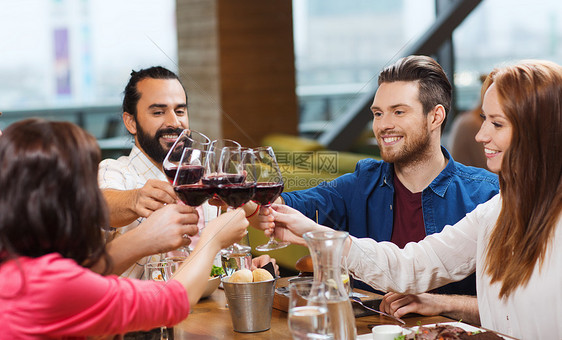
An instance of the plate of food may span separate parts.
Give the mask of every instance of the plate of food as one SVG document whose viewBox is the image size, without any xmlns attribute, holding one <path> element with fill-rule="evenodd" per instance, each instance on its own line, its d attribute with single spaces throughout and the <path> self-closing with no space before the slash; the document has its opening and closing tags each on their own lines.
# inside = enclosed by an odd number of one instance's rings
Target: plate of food
<svg viewBox="0 0 562 340">
<path fill-rule="evenodd" d="M 396 338 L 395 340 L 436 340 L 440 339 L 445 340 L 468 340 L 472 339 L 476 340 L 497 339 L 508 339 L 491 332 L 459 321 L 457 322 L 448 322 L 405 328 L 404 335 Z M 358 339 L 372 339 L 372 334 L 366 334 L 358 337 Z"/>
<path fill-rule="evenodd" d="M 222 274 L 224 274 L 224 270 L 220 267 L 213 265 L 210 276 L 208 280 L 206 288 L 201 297 L 201 298 L 205 298 L 209 296 L 216 290 L 219 285 L 221 281 L 220 279 Z"/>
</svg>

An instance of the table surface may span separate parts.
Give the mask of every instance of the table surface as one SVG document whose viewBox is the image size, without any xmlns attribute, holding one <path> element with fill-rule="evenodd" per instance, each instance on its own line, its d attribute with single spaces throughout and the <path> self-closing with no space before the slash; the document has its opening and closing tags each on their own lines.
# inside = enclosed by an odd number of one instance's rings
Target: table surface
<svg viewBox="0 0 562 340">
<path fill-rule="evenodd" d="M 179 324 L 174 327 L 174 332 L 175 340 L 182 339 L 208 340 L 213 339 L 272 339 L 276 340 L 287 339 L 291 339 L 291 335 L 287 324 L 288 314 L 285 312 L 274 308 L 272 312 L 271 324 L 271 328 L 267 331 L 256 333 L 240 333 L 233 330 L 232 323 L 229 311 L 226 305 L 226 298 L 223 289 L 218 289 L 209 297 L 201 300 L 192 310 L 188 317 Z M 358 335 L 371 333 L 368 325 L 373 324 L 377 325 L 382 324 L 397 324 L 391 319 L 377 315 L 355 318 Z M 402 318 L 408 324 L 405 326 L 415 326 L 419 324 L 430 324 L 442 322 L 449 322 L 454 320 L 441 316 L 425 316 L 413 315 Z"/>
</svg>

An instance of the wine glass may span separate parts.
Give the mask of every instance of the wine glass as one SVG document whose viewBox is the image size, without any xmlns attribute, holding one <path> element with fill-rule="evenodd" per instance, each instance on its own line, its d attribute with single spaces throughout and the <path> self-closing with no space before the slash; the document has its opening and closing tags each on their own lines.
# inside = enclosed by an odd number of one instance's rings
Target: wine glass
<svg viewBox="0 0 562 340">
<path fill-rule="evenodd" d="M 193 130 L 188 130 L 186 138 L 187 142 L 186 143 L 186 147 L 204 150 L 208 150 L 211 143 L 211 140 L 207 136 L 200 132 Z"/>
<path fill-rule="evenodd" d="M 163 166 L 163 171 L 167 178 L 171 185 L 174 181 L 180 160 L 183 153 L 183 149 L 185 148 L 187 135 L 190 132 L 187 130 L 183 130 L 175 141 L 166 155 L 163 161 L 162 168 Z"/>
<path fill-rule="evenodd" d="M 334 339 L 330 333 L 327 301 L 325 297 L 325 289 L 323 284 L 315 282 L 311 280 L 299 281 L 290 282 L 289 287 L 289 308 L 288 323 L 293 339 L 301 340 L 310 339 Z"/>
<path fill-rule="evenodd" d="M 235 148 L 241 148 L 241 145 L 237 142 L 233 140 L 229 139 L 216 139 L 218 140 L 214 140 L 210 143 L 209 150 L 210 151 L 217 151 L 218 149 L 219 154 L 222 149 L 226 147 Z"/>
<path fill-rule="evenodd" d="M 150 262 L 145 264 L 145 272 L 149 280 L 158 281 L 163 281 L 163 282 L 167 281 L 171 278 L 172 274 L 172 262 L 165 260 L 164 261 Z M 168 340 L 168 330 L 166 326 L 161 326 L 160 329 L 161 336 L 161 340 Z"/>
<path fill-rule="evenodd" d="M 205 171 L 204 163 L 205 165 L 208 152 L 200 149 L 185 148 L 177 169 L 173 184 L 174 191 L 180 200 L 185 204 L 192 207 L 197 207 L 203 204 L 205 201 L 213 196 L 215 189 L 212 185 L 202 182 Z M 191 253 L 191 247 L 181 247 L 180 249 L 187 251 L 188 255 Z"/>
<path fill-rule="evenodd" d="M 284 185 L 280 170 L 272 147 L 267 146 L 253 149 L 255 157 L 257 182 L 255 195 L 252 200 L 263 207 L 269 207 L 279 196 L 284 189 Z M 256 250 L 261 251 L 269 251 L 284 248 L 290 244 L 287 242 L 276 241 L 272 233 L 267 243 L 256 247 Z"/>
<path fill-rule="evenodd" d="M 256 173 L 254 155 L 251 149 L 226 147 L 222 149 L 219 161 L 218 168 L 219 177 L 217 177 L 216 192 L 221 199 L 231 208 L 237 208 L 251 200 L 255 193 L 256 183 Z M 233 256 L 240 256 L 248 254 L 252 248 L 248 246 L 235 243 L 228 248 L 223 250 L 222 254 Z"/>
<path fill-rule="evenodd" d="M 203 183 L 202 179 L 205 173 L 205 165 L 208 152 L 200 149 L 185 148 L 176 173 L 173 184 L 174 190 L 182 202 L 189 206 L 196 207 L 201 205 L 214 194 L 214 187 L 209 184 Z"/>
<path fill-rule="evenodd" d="M 180 160 L 183 154 L 184 149 L 189 148 L 194 149 L 207 150 L 210 144 L 210 139 L 202 133 L 192 130 L 185 129 L 180 134 L 168 152 L 162 163 L 163 170 L 170 183 L 173 184 L 175 179 Z"/>
<path fill-rule="evenodd" d="M 237 142 L 233 140 L 227 139 L 220 139 L 212 141 L 209 147 L 209 152 L 205 168 L 206 168 L 206 173 L 203 179 L 203 183 L 212 185 L 216 187 L 221 181 L 221 177 L 223 177 L 218 169 L 219 160 L 223 148 L 229 148 L 242 149 L 241 145 Z M 217 218 L 221 213 L 221 207 L 217 205 Z M 219 197 L 215 192 L 214 197 L 215 199 L 219 199 Z"/>
</svg>

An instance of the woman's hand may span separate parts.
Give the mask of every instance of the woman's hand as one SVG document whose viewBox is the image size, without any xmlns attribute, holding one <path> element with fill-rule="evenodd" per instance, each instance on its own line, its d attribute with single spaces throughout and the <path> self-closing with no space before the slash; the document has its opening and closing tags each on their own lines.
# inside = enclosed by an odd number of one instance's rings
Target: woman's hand
<svg viewBox="0 0 562 340">
<path fill-rule="evenodd" d="M 226 248 L 236 242 L 240 241 L 246 234 L 249 223 L 245 216 L 244 210 L 238 207 L 238 209 L 222 214 L 218 217 L 210 221 L 204 229 L 203 229 L 200 242 L 203 241 L 205 245 L 208 242 L 216 242 L 220 249 Z"/>
<path fill-rule="evenodd" d="M 191 239 L 182 235 L 192 236 L 197 235 L 198 231 L 197 225 L 199 217 L 195 208 L 179 204 L 169 204 L 154 212 L 136 228 L 130 231 L 141 234 L 144 240 L 137 242 L 135 246 L 138 250 L 144 249 L 142 255 L 146 256 L 158 253 L 162 253 L 176 249 L 182 246 L 186 246 L 191 243 Z"/>
<path fill-rule="evenodd" d="M 260 212 L 260 226 L 265 227 L 265 234 L 269 236 L 273 234 L 278 239 L 292 243 L 306 246 L 306 243 L 302 237 L 304 233 L 311 231 L 332 230 L 332 229 L 318 224 L 308 218 L 298 211 L 288 206 L 284 205 L 273 204 L 267 212 Z"/>
</svg>

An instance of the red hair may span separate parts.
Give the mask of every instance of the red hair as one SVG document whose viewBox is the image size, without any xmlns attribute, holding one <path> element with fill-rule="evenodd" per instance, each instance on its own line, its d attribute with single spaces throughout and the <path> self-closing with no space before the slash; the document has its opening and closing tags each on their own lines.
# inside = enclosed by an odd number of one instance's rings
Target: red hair
<svg viewBox="0 0 562 340">
<path fill-rule="evenodd" d="M 497 88 L 501 107 L 512 125 L 512 133 L 511 142 L 503 157 L 499 179 L 502 198 L 502 206 L 498 219 L 490 237 L 486 255 L 485 266 L 486 273 L 491 276 L 491 283 L 501 282 L 500 299 L 509 296 L 517 287 L 526 285 L 531 277 L 536 264 L 542 265 L 562 211 L 562 67 L 554 63 L 543 61 L 527 61 L 516 65 L 500 68 L 491 72 L 484 83 L 482 91 L 483 95 L 493 82 Z"/>
</svg>

